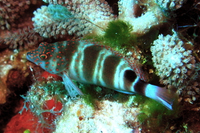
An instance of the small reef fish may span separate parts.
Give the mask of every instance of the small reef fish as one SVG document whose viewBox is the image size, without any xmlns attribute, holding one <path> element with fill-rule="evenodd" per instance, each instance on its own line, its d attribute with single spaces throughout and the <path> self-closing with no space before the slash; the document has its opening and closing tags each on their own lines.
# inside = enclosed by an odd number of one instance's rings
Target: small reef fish
<svg viewBox="0 0 200 133">
<path fill-rule="evenodd" d="M 97 44 L 93 42 L 85 41 L 61 41 L 63 42 L 48 43 L 44 42 L 40 43 L 37 49 L 27 53 L 27 59 L 32 62 L 41 66 L 45 70 L 52 74 L 56 74 L 62 77 L 66 89 L 71 97 L 75 97 L 77 95 L 83 95 L 80 89 L 73 83 L 71 79 L 75 80 L 79 82 L 84 83 L 94 84 L 110 88 L 123 93 L 130 94 L 138 93 L 145 96 L 155 100 L 159 102 L 168 108 L 172 110 L 173 100 L 173 95 L 169 93 L 167 89 L 144 82 L 144 77 L 143 73 L 139 68 L 136 63 L 131 65 L 127 59 L 121 56 L 115 51 L 108 47 Z"/>
</svg>

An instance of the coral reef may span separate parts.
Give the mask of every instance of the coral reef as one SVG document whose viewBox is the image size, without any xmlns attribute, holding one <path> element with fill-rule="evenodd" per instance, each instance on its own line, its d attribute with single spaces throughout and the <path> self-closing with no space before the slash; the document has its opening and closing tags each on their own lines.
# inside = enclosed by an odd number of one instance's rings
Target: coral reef
<svg viewBox="0 0 200 133">
<path fill-rule="evenodd" d="M 1 85 L 0 92 L 0 104 L 2 104 L 6 102 L 6 97 L 8 94 L 8 90 L 5 84 L 0 80 L 0 87 Z"/>
<path fill-rule="evenodd" d="M 140 3 L 140 1 L 134 0 L 120 0 L 118 5 L 119 7 L 119 19 L 122 20 L 123 20 L 129 23 L 133 26 L 132 32 L 138 34 L 142 34 L 142 35 L 146 33 L 154 26 L 158 26 L 163 23 L 166 19 L 166 17 L 164 13 L 155 1 L 151 1 L 145 0 L 145 1 Z M 144 8 L 139 10 L 141 10 L 141 14 L 140 12 L 138 16 L 137 13 L 138 15 L 138 9 L 136 9 L 141 7 L 139 6 L 143 6 Z"/>
<path fill-rule="evenodd" d="M 192 54 L 192 49 L 190 49 L 186 50 L 187 47 L 194 47 L 193 43 L 189 41 L 185 41 L 183 42 L 175 31 L 173 29 L 173 35 L 169 35 L 163 36 L 164 35 L 159 35 L 158 39 L 153 42 L 153 46 L 151 46 L 151 51 L 153 56 L 152 60 L 156 69 L 156 73 L 160 78 L 160 82 L 163 84 L 167 85 L 168 88 L 172 88 L 175 87 L 177 91 L 177 93 L 180 97 L 180 101 L 183 100 L 187 102 L 192 103 L 198 99 L 199 99 L 199 84 L 198 84 L 199 63 L 196 63 L 195 57 Z"/>
<path fill-rule="evenodd" d="M 198 0 L 42 0 L 20 0 L 16 1 L 12 0 L 0 1 L 0 113 L 0 132 L 63 132 L 63 130 L 70 132 L 175 132 L 200 132 L 200 117 L 199 113 L 200 109 L 199 105 L 200 101 L 200 36 L 200 4 Z M 163 106 L 156 102 L 144 97 L 135 95 L 125 95 L 102 87 L 74 82 L 82 91 L 85 95 L 71 100 L 65 89 L 61 77 L 46 72 L 34 64 L 26 60 L 26 53 L 37 47 L 42 41 L 50 43 L 69 40 L 73 39 L 85 40 L 90 39 L 104 45 L 114 48 L 134 65 L 135 61 L 140 62 L 145 72 L 144 79 L 152 84 L 159 86 L 165 86 L 172 92 L 176 93 L 178 101 L 175 101 L 173 111 L 167 110 Z"/>
<path fill-rule="evenodd" d="M 27 133 L 34 132 L 44 132 L 48 133 L 52 132 L 54 128 L 52 122 L 59 114 L 60 113 L 55 113 L 53 114 L 49 112 L 43 112 L 42 116 L 46 118 L 45 119 L 46 123 L 51 124 L 52 127 L 51 128 L 44 126 L 42 122 L 37 122 L 41 120 L 32 112 L 31 112 L 30 108 L 27 108 L 27 110 L 24 110 L 17 114 L 11 119 L 6 128 L 4 132 L 5 133 L 21 132 L 30 131 Z M 62 107 L 62 105 L 60 102 L 56 103 L 55 101 L 56 101 L 55 99 L 51 99 L 45 102 L 45 104 L 44 109 L 47 110 L 59 111 Z M 18 109 L 19 111 L 22 107 L 23 109 L 23 102 L 20 103 L 22 103 L 20 108 Z M 25 102 L 26 106 L 30 107 L 30 104 L 29 106 L 27 102 L 26 104 Z"/>
<path fill-rule="evenodd" d="M 50 5 L 48 6 L 42 6 L 41 8 L 34 12 L 35 16 L 35 17 L 32 18 L 32 21 L 34 21 L 34 30 L 40 34 L 41 36 L 46 37 L 52 37 L 56 38 L 59 34 L 59 36 L 67 34 L 66 33 L 66 29 L 67 29 L 69 34 L 71 34 L 77 30 L 77 25 L 80 23 L 78 22 L 74 24 L 69 27 L 69 26 L 72 22 L 73 21 L 73 17 L 69 11 L 68 11 L 66 7 L 61 6 L 62 8 L 60 8 L 56 7 L 61 5 Z M 66 12 L 61 15 L 63 16 L 58 19 L 58 16 L 56 17 L 51 14 L 53 9 L 56 14 L 58 14 L 59 13 L 61 9 L 62 9 L 64 13 L 64 11 Z M 48 29 L 46 26 L 45 28 L 45 24 L 47 26 L 48 24 Z M 59 9 L 58 11 L 55 9 Z"/>
<path fill-rule="evenodd" d="M 158 39 L 153 42 L 153 46 L 151 46 L 151 51 L 153 56 L 152 60 L 156 69 L 156 73 L 160 78 L 160 82 L 163 84 L 167 85 L 168 88 L 172 88 L 175 87 L 178 95 L 180 96 L 180 101 L 182 100 L 186 102 L 188 102 L 192 104 L 197 100 L 199 99 L 199 93 L 200 95 L 199 86 L 199 63 L 196 63 L 195 57 L 192 53 L 194 45 L 193 43 L 189 41 L 185 41 L 181 40 L 177 33 L 173 29 L 173 35 L 169 35 L 163 36 L 163 34 L 159 35 Z M 189 46 L 190 49 L 186 50 Z"/>
<path fill-rule="evenodd" d="M 177 92 L 181 98 L 180 101 L 182 100 L 191 104 L 194 104 L 196 100 L 198 101 L 200 97 L 200 86 L 199 81 L 200 83 L 199 79 L 200 79 L 199 73 L 200 69 L 199 70 L 200 66 L 199 66 L 200 64 L 198 63 L 196 63 L 195 66 L 194 73 L 187 82 L 187 86 L 182 87 L 178 88 Z"/>
</svg>

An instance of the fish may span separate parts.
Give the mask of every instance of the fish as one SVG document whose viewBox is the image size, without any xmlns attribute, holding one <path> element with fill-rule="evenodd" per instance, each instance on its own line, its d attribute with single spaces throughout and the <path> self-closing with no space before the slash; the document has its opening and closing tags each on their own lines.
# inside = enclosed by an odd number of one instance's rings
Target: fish
<svg viewBox="0 0 200 133">
<path fill-rule="evenodd" d="M 84 40 L 71 40 L 67 41 L 64 41 L 52 43 L 42 42 L 40 43 L 38 48 L 27 53 L 26 58 L 30 61 L 38 65 L 46 71 L 50 73 L 55 74 L 62 77 L 65 87 L 71 97 L 75 97 L 78 95 L 83 95 L 80 89 L 74 84 L 73 80 L 83 83 L 89 84 L 93 84 L 116 90 L 117 91 L 123 93 L 129 94 L 133 94 L 137 93 L 153 99 L 162 104 L 167 108 L 171 110 L 173 109 L 174 96 L 166 89 L 149 83 L 145 81 L 145 77 L 144 73 L 141 69 L 140 65 L 136 62 L 132 62 L 110 47 L 99 44 L 96 42 Z"/>
</svg>

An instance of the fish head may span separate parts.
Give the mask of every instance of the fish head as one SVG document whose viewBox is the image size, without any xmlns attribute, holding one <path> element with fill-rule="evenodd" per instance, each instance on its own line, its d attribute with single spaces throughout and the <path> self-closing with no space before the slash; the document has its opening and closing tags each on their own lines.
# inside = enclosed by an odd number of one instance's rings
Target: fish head
<svg viewBox="0 0 200 133">
<path fill-rule="evenodd" d="M 66 60 L 64 55 L 62 51 L 61 53 L 56 43 L 50 43 L 42 42 L 37 49 L 34 50 L 27 53 L 26 57 L 27 59 L 28 60 L 43 68 L 46 71 L 53 74 L 57 74 L 63 71 L 66 67 Z"/>
</svg>

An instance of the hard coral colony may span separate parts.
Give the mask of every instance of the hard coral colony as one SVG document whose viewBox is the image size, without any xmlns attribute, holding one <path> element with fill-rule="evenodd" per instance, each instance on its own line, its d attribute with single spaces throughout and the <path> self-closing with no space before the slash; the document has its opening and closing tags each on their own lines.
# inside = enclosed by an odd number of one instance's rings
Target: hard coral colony
<svg viewBox="0 0 200 133">
<path fill-rule="evenodd" d="M 29 0 L 21 0 L 19 5 L 11 0 L 6 2 L 0 0 L 0 23 L 2 31 L 0 31 L 0 47 L 2 50 L 6 48 L 13 49 L 20 49 L 18 54 L 14 53 L 12 61 L 8 60 L 5 56 L 0 58 L 0 68 L 10 67 L 18 73 L 23 73 L 23 82 L 16 86 L 17 82 L 13 82 L 14 85 L 10 85 L 13 80 L 8 78 L 10 69 L 1 77 L 0 82 L 4 86 L 0 90 L 0 103 L 6 103 L 6 95 L 13 93 L 18 96 L 21 95 L 25 103 L 23 109 L 28 109 L 28 112 L 19 114 L 10 121 L 5 131 L 12 132 L 14 128 L 19 131 L 42 132 L 60 132 L 64 130 L 70 132 L 160 132 L 164 130 L 168 132 L 184 130 L 169 120 L 176 121 L 176 117 L 182 118 L 181 114 L 185 111 L 178 110 L 180 106 L 187 107 L 187 105 L 198 111 L 195 105 L 199 105 L 199 93 L 200 95 L 198 52 L 193 49 L 198 48 L 196 41 L 186 38 L 172 26 L 167 26 L 172 23 L 177 24 L 168 20 L 175 19 L 176 11 L 189 4 L 186 0 L 120 0 L 116 3 L 103 0 L 45 0 L 41 1 Z M 36 120 L 29 123 L 23 124 L 16 120 L 29 117 Z M 15 17 L 19 18 L 20 23 L 27 14 L 27 24 L 21 25 L 17 23 Z M 54 81 L 61 79 L 53 75 L 47 73 L 47 72 L 61 76 L 63 81 Z M 197 11 L 198 3 L 194 0 L 192 4 Z M 150 99 L 135 95 L 135 93 L 143 95 L 150 98 Z M 118 6 L 118 10 L 112 11 L 112 7 Z M 31 88 L 24 92 L 19 88 Z M 116 91 L 132 95 L 126 95 L 115 92 Z M 25 8 L 18 10 L 20 6 L 25 6 Z M 32 85 L 24 83 L 29 80 Z M 179 106 L 175 103 L 177 103 L 176 94 L 179 102 Z M 20 61 L 19 67 L 15 63 Z M 23 53 L 27 53 L 26 57 L 27 62 Z M 144 59 L 149 59 L 145 64 Z M 19 122 L 19 125 L 11 126 Z M 139 62 L 143 59 L 143 64 Z M 0 73 L 4 73 L 2 68 Z M 95 91 L 90 91 L 91 87 Z M 116 90 L 113 91 L 105 88 Z M 179 123 L 183 125 L 185 122 Z M 34 125 L 31 129 L 31 124 Z"/>
</svg>

